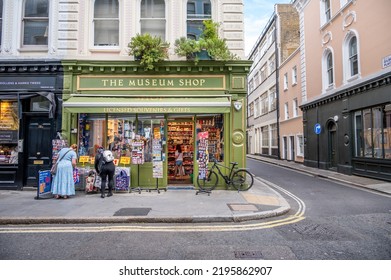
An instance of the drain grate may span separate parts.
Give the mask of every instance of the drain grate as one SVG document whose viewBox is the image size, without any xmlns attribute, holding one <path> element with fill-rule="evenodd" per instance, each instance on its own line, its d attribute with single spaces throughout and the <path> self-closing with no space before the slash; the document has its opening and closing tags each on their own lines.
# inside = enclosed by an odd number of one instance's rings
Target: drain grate
<svg viewBox="0 0 391 280">
<path fill-rule="evenodd" d="M 120 209 L 114 213 L 114 216 L 147 216 L 148 214 L 151 210 L 151 208 L 122 208 Z"/>
<path fill-rule="evenodd" d="M 234 254 L 236 259 L 262 259 L 263 257 L 261 252 L 259 251 L 235 251 Z"/>
</svg>

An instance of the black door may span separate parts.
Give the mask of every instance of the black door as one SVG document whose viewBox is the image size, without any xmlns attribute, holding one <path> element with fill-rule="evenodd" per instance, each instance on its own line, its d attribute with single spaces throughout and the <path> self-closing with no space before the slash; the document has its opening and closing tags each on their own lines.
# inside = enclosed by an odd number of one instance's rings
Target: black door
<svg viewBox="0 0 391 280">
<path fill-rule="evenodd" d="M 336 123 L 331 122 L 329 125 L 329 153 L 330 167 L 331 169 L 335 169 L 337 166 L 337 128 L 335 124 Z"/>
<path fill-rule="evenodd" d="M 52 124 L 50 119 L 46 117 L 38 117 L 32 116 L 28 117 L 25 141 L 26 168 L 25 177 L 25 184 L 31 186 L 37 186 L 38 174 L 38 170 L 46 170 L 50 168 L 52 153 L 52 137 L 53 133 Z"/>
</svg>

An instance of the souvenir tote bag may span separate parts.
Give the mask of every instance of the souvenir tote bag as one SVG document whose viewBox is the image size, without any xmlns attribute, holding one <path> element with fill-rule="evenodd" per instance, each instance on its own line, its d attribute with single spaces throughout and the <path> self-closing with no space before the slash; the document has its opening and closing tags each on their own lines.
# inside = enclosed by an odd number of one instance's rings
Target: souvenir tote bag
<svg viewBox="0 0 391 280">
<path fill-rule="evenodd" d="M 95 187 L 95 185 L 94 187 L 96 175 L 95 173 L 92 169 L 90 172 L 89 170 L 88 176 L 86 178 L 86 183 L 85 192 L 88 193 L 94 191 Z"/>
<path fill-rule="evenodd" d="M 73 175 L 74 183 L 76 184 L 80 183 L 80 177 L 79 170 L 78 168 L 74 168 L 73 171 Z"/>
<path fill-rule="evenodd" d="M 127 171 L 121 170 L 119 174 L 116 177 L 116 185 L 115 189 L 118 191 L 128 191 L 129 189 L 129 177 L 126 172 Z"/>
</svg>

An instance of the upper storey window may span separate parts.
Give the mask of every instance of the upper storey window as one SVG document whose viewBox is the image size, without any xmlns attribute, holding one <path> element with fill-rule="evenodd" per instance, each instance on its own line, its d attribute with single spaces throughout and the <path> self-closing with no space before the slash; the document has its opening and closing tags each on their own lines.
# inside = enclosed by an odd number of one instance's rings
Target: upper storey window
<svg viewBox="0 0 391 280">
<path fill-rule="evenodd" d="M 93 23 L 94 27 L 94 46 L 119 46 L 119 5 L 118 0 L 96 0 L 94 7 L 94 19 Z"/>
<path fill-rule="evenodd" d="M 23 26 L 23 46 L 48 46 L 48 40 L 49 6 L 49 0 L 24 0 L 24 10 L 22 26 Z"/>
<path fill-rule="evenodd" d="M 331 9 L 330 0 L 320 0 L 321 16 L 321 25 L 325 24 L 331 20 Z"/>
<path fill-rule="evenodd" d="M 141 5 L 141 34 L 149 33 L 153 36 L 158 36 L 165 40 L 166 27 L 165 8 L 165 0 L 142 0 Z"/>
<path fill-rule="evenodd" d="M 209 0 L 192 0 L 187 2 L 187 37 L 190 39 L 198 39 L 202 31 L 203 27 L 203 21 L 211 18 L 211 4 Z"/>
<path fill-rule="evenodd" d="M 358 74 L 358 64 L 357 45 L 357 36 L 356 38 L 355 36 L 351 38 L 349 42 L 349 61 L 350 71 L 350 75 L 353 76 Z"/>
<path fill-rule="evenodd" d="M 334 63 L 333 54 L 331 50 L 332 49 L 328 49 L 324 52 L 322 64 L 323 74 L 323 86 L 324 92 L 327 90 L 334 88 Z"/>
</svg>

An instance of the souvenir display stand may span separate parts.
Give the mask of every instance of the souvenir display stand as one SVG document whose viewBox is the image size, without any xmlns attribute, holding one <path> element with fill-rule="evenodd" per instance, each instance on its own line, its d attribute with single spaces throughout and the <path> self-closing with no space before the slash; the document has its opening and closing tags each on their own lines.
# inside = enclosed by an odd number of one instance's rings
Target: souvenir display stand
<svg viewBox="0 0 391 280">
<path fill-rule="evenodd" d="M 137 165 L 137 186 L 133 188 L 130 188 L 130 192 L 134 191 L 138 191 L 140 194 L 142 189 L 141 189 L 139 185 L 139 178 L 140 176 L 139 172 L 140 168 L 139 167 L 140 164 L 144 164 L 144 141 L 140 140 L 140 136 L 136 134 L 135 140 L 133 140 L 131 144 L 132 148 L 131 157 L 132 163 L 133 165 Z"/>
<path fill-rule="evenodd" d="M 153 166 L 153 178 L 156 178 L 156 189 L 150 189 L 147 191 L 155 190 L 159 193 L 160 193 L 159 184 L 159 178 L 163 178 L 163 173 L 164 167 L 163 169 L 162 152 L 162 142 L 161 140 L 159 128 L 156 128 L 156 131 L 154 131 L 154 136 L 152 150 L 153 160 L 152 158 Z M 167 188 L 160 188 L 166 192 Z"/>
<path fill-rule="evenodd" d="M 208 175 L 208 164 L 209 160 L 208 145 L 208 139 L 209 137 L 208 132 L 199 132 L 197 136 L 198 136 L 199 145 L 198 146 L 198 152 L 199 172 L 198 177 L 199 179 L 203 179 L 207 177 Z M 196 195 L 199 193 L 208 193 L 209 196 L 211 192 L 210 190 L 204 190 L 201 189 L 197 190 Z"/>
</svg>

